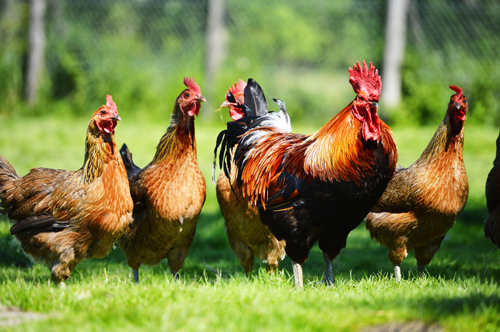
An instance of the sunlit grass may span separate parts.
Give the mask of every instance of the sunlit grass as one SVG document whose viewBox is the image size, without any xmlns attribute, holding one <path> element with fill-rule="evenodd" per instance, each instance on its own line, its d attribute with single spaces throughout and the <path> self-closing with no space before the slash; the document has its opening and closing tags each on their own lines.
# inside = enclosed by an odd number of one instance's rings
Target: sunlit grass
<svg viewBox="0 0 500 332">
<path fill-rule="evenodd" d="M 309 260 L 303 265 L 306 285 L 304 292 L 294 289 L 289 258 L 283 261 L 277 274 L 268 276 L 262 263 L 257 261 L 252 275 L 248 280 L 229 246 L 215 196 L 215 186 L 211 181 L 213 154 L 216 135 L 224 126 L 224 122 L 205 123 L 201 116 L 196 121 L 199 165 L 206 177 L 207 199 L 199 220 L 195 239 L 178 281 L 172 279 L 165 261 L 156 266 L 141 266 L 141 284 L 133 286 L 130 268 L 126 264 L 124 255 L 117 247 L 104 259 L 96 259 L 80 263 L 63 289 L 53 284 L 47 268 L 30 260 L 9 233 L 10 223 L 4 218 L 0 220 L 0 306 L 15 306 L 21 309 L 45 314 L 44 318 L 12 326 L 7 329 L 23 331 L 111 330 L 115 331 L 136 330 L 194 331 L 207 330 L 248 331 L 252 330 L 357 331 L 373 326 L 418 321 L 425 325 L 438 324 L 444 331 L 497 331 L 500 327 L 499 306 L 500 251 L 483 237 L 482 223 L 486 215 L 484 185 L 495 154 L 496 128 L 466 127 L 464 156 L 470 184 L 469 201 L 464 212 L 451 230 L 428 268 L 428 276 L 416 278 L 416 262 L 411 252 L 402 264 L 403 280 L 399 285 L 392 279 L 392 267 L 387 257 L 387 250 L 371 240 L 363 224 L 350 234 L 346 247 L 334 262 L 337 285 L 329 289 L 315 283 L 322 279 L 323 265 L 319 248 L 313 248 Z M 82 166 L 85 132 L 88 119 L 75 118 L 8 119 L 0 124 L 0 153 L 6 157 L 21 175 L 38 166 L 76 170 Z M 165 117 L 156 121 L 124 118 L 115 131 L 118 146 L 126 142 L 140 167 L 151 161 L 158 141 L 168 125 L 171 111 L 165 111 Z M 419 157 L 436 128 L 402 128 L 394 127 L 393 131 L 398 145 L 401 165 L 408 166 Z M 320 127 L 295 125 L 294 132 L 311 133 Z M 0 330 L 6 328 L 0 318 Z"/>
</svg>

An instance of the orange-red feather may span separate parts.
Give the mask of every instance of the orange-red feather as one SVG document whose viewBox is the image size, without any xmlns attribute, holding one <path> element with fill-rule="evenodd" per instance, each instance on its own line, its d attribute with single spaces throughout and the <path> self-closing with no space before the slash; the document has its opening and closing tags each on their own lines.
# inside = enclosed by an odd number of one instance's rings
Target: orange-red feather
<svg viewBox="0 0 500 332">
<path fill-rule="evenodd" d="M 354 181 L 358 186 L 362 184 L 364 174 L 373 175 L 376 161 L 376 157 L 371 150 L 365 147 L 366 142 L 360 136 L 362 123 L 353 116 L 351 111 L 353 104 L 352 102 L 316 133 L 312 135 L 306 135 L 278 132 L 271 127 L 265 128 L 257 128 L 260 132 L 267 131 L 264 137 L 256 142 L 245 158 L 244 167 L 240 171 L 240 179 L 243 184 L 243 195 L 254 205 L 261 204 L 265 210 L 267 205 L 278 204 L 285 199 L 291 199 L 300 194 L 296 189 L 289 197 L 268 201 L 278 190 L 282 190 L 288 183 L 282 176 L 284 172 L 298 181 L 309 183 L 312 179 L 317 178 L 324 182 Z M 381 122 L 382 135 L 377 139 L 384 145 L 384 153 L 389 156 L 390 164 L 388 170 L 388 177 L 394 173 L 397 161 L 397 149 L 390 130 L 388 126 Z M 255 130 L 251 130 L 244 135 L 250 134 Z"/>
</svg>

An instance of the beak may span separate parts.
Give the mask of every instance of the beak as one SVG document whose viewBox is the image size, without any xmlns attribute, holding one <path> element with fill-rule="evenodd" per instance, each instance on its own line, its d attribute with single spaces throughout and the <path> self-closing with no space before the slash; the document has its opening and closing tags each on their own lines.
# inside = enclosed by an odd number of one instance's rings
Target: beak
<svg viewBox="0 0 500 332">
<path fill-rule="evenodd" d="M 455 103 L 454 107 L 458 110 L 460 110 L 462 107 L 460 103 Z"/>
<path fill-rule="evenodd" d="M 206 102 L 206 100 L 204 96 L 200 94 L 200 95 L 197 96 L 197 100 L 201 102 Z"/>
<path fill-rule="evenodd" d="M 118 121 L 121 121 L 121 119 L 120 115 L 117 114 L 113 117 L 111 118 L 114 119 Z"/>
<path fill-rule="evenodd" d="M 378 102 L 371 102 L 370 104 L 372 108 L 378 109 Z"/>
<path fill-rule="evenodd" d="M 226 100 L 220 105 L 220 108 L 223 108 L 230 107 L 232 104 Z"/>
</svg>

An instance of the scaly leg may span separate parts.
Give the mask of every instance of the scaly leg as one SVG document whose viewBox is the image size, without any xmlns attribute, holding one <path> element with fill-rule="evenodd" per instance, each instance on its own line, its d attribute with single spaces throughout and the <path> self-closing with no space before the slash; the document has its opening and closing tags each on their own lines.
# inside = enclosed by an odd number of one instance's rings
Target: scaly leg
<svg viewBox="0 0 500 332">
<path fill-rule="evenodd" d="M 302 268 L 300 264 L 292 260 L 292 264 L 294 276 L 295 287 L 302 289 L 303 289 L 303 277 Z"/>
<path fill-rule="evenodd" d="M 417 263 L 418 273 L 419 277 L 423 277 L 425 274 L 425 265 L 423 265 L 419 263 Z"/>
<path fill-rule="evenodd" d="M 418 274 L 420 278 L 425 275 L 425 267 L 430 263 L 432 259 L 435 254 L 439 249 L 442 242 L 446 235 L 443 235 L 433 240 L 424 246 L 423 247 L 415 248 L 415 257 L 417 261 Z"/>
<path fill-rule="evenodd" d="M 333 268 L 333 262 L 334 261 L 330 260 L 329 255 L 324 252 L 323 251 L 323 256 L 325 267 L 325 276 L 322 282 L 324 284 L 327 286 L 333 285 L 335 282 Z"/>
<path fill-rule="evenodd" d="M 137 269 L 133 269 L 133 275 L 134 283 L 137 284 L 139 283 L 139 270 Z"/>
<path fill-rule="evenodd" d="M 401 270 L 399 265 L 394 265 L 394 271 L 397 283 L 398 282 L 402 281 L 401 280 Z"/>
<path fill-rule="evenodd" d="M 170 269 L 170 271 L 175 280 L 179 280 L 179 275 L 178 271 L 174 271 L 173 269 Z"/>
</svg>

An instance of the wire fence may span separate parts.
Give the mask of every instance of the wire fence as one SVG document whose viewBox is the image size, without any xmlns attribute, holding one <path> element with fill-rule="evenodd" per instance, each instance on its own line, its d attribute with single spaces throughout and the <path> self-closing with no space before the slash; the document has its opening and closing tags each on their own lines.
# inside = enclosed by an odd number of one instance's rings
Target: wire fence
<svg viewBox="0 0 500 332">
<path fill-rule="evenodd" d="M 42 101 L 67 100 L 82 105 L 90 98 L 101 98 L 104 90 L 121 94 L 132 107 L 144 108 L 153 103 L 163 102 L 170 105 L 179 91 L 183 76 L 194 76 L 213 107 L 220 103 L 228 86 L 239 78 L 253 77 L 262 85 L 267 94 L 284 99 L 293 117 L 299 119 L 330 118 L 332 109 L 338 110 L 354 97 L 348 82 L 347 68 L 359 60 L 373 61 L 384 79 L 383 63 L 387 12 L 387 0 L 311 1 L 222 0 L 222 16 L 214 20 L 220 25 L 216 38 L 217 45 L 210 45 L 208 31 L 211 1 L 205 0 L 86 0 L 46 0 L 45 24 L 46 44 L 44 58 L 45 67 L 40 94 Z M 423 123 L 440 118 L 451 92 L 446 86 L 452 84 L 460 85 L 473 103 L 478 121 L 491 122 L 490 113 L 498 123 L 500 119 L 496 98 L 500 93 L 499 49 L 500 45 L 500 2 L 485 0 L 410 0 L 407 22 L 407 42 L 403 66 L 403 110 L 386 114 L 396 120 L 407 118 Z M 0 0 L 0 33 L 5 47 L 0 52 L 0 72 L 8 75 L 0 83 L 5 89 L 3 98 L 19 102 L 15 95 L 22 95 L 23 58 L 27 52 L 26 37 L 29 7 L 29 1 Z M 218 53 L 214 73 L 209 73 L 209 57 Z"/>
</svg>

